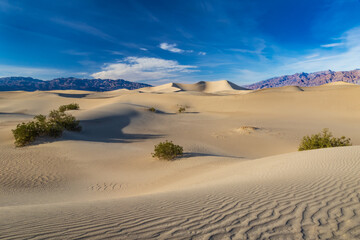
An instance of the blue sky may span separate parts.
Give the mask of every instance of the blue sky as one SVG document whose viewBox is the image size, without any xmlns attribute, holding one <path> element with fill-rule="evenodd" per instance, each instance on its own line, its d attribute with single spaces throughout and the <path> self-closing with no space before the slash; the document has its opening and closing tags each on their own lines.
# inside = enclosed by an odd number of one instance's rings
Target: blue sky
<svg viewBox="0 0 360 240">
<path fill-rule="evenodd" d="M 73 76 L 83 78 L 106 78 L 145 82 L 155 85 L 171 82 L 184 82 L 209 81 L 225 79 L 241 85 L 267 79 L 271 77 L 299 72 L 312 72 L 326 70 L 350 70 L 360 68 L 360 0 L 271 0 L 214 1 L 188 0 L 142 0 L 117 1 L 103 0 L 63 0 L 59 1 L 37 0 L 0 0 L 0 76 L 29 76 L 42 79 Z"/>
</svg>

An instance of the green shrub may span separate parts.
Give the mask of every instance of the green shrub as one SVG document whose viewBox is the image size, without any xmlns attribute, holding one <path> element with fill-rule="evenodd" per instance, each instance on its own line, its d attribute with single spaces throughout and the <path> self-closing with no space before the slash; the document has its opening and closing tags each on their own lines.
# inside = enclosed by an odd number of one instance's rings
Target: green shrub
<svg viewBox="0 0 360 240">
<path fill-rule="evenodd" d="M 64 112 L 68 110 L 78 110 L 79 108 L 79 104 L 75 103 L 73 103 L 69 104 L 60 106 L 58 110 L 61 112 Z"/>
<path fill-rule="evenodd" d="M 39 127 L 37 123 L 32 121 L 32 122 L 18 124 L 16 128 L 12 130 L 13 134 L 15 138 L 15 145 L 19 147 L 25 146 L 25 145 L 29 144 L 34 141 L 36 137 L 40 136 L 40 134 Z"/>
<path fill-rule="evenodd" d="M 57 124 L 54 122 L 47 122 L 44 136 L 47 136 L 55 138 L 62 136 L 63 131 L 64 129 L 61 125 Z"/>
<path fill-rule="evenodd" d="M 152 157 L 160 159 L 168 160 L 172 160 L 183 155 L 183 147 L 179 146 L 180 145 L 175 145 L 172 141 L 168 141 L 166 140 L 165 142 L 161 142 L 154 147 L 154 153 L 152 153 Z"/>
<path fill-rule="evenodd" d="M 58 110 L 52 110 L 49 114 L 48 121 L 51 123 L 53 123 L 60 126 L 65 129 L 69 131 L 81 131 L 81 126 L 79 125 L 79 121 L 77 121 L 75 117 L 69 114 L 67 114 Z"/>
<path fill-rule="evenodd" d="M 148 109 L 150 112 L 156 112 L 156 109 L 153 107 L 152 107 Z"/>
<path fill-rule="evenodd" d="M 328 130 L 330 129 L 324 128 L 321 133 L 316 134 L 309 136 L 304 136 L 302 140 L 298 149 L 300 151 L 315 149 L 324 148 L 334 147 L 345 146 L 350 146 L 352 145 L 351 140 L 350 138 L 346 138 L 345 136 L 338 138 L 333 137 L 332 133 Z"/>
<path fill-rule="evenodd" d="M 61 136 L 64 130 L 73 131 L 80 131 L 81 127 L 78 120 L 74 116 L 67 114 L 62 111 L 58 110 L 52 110 L 47 117 L 43 115 L 37 115 L 34 117 L 34 121 L 18 124 L 16 128 L 12 130 L 15 140 L 15 146 L 21 147 L 29 144 L 34 141 L 37 137 L 46 136 L 52 137 L 56 138 Z"/>
<path fill-rule="evenodd" d="M 178 113 L 182 113 L 186 111 L 186 108 L 184 107 L 179 107 L 178 112 Z"/>
</svg>

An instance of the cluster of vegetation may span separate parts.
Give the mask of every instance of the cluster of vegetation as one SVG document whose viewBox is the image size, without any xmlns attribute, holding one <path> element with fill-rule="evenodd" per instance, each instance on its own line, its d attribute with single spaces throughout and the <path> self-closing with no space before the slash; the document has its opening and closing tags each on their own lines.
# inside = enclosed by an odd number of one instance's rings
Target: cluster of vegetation
<svg viewBox="0 0 360 240">
<path fill-rule="evenodd" d="M 15 145 L 19 147 L 25 146 L 33 142 L 36 138 L 45 136 L 52 137 L 56 138 L 61 136 L 64 130 L 73 131 L 81 131 L 81 127 L 78 120 L 73 116 L 64 112 L 68 110 L 80 109 L 78 104 L 61 105 L 58 110 L 52 110 L 48 116 L 42 115 L 41 114 L 34 117 L 34 121 L 18 124 L 16 128 L 12 130 L 15 140 Z"/>
<path fill-rule="evenodd" d="M 153 107 L 152 107 L 148 109 L 150 112 L 156 112 L 157 110 Z"/>
<path fill-rule="evenodd" d="M 77 110 L 81 107 L 78 106 L 80 105 L 76 103 L 73 103 L 69 104 L 60 106 L 58 110 L 61 112 L 64 112 L 68 110 Z"/>
<path fill-rule="evenodd" d="M 172 160 L 183 155 L 183 147 L 180 146 L 175 144 L 171 141 L 167 141 L 167 140 L 164 142 L 160 142 L 159 144 L 155 145 L 154 151 L 155 152 L 151 155 L 155 158 L 166 160 Z"/>
<path fill-rule="evenodd" d="M 179 107 L 178 112 L 178 113 L 182 113 L 186 111 L 186 108 L 184 107 Z"/>
<path fill-rule="evenodd" d="M 347 137 L 343 136 L 339 138 L 333 137 L 332 133 L 328 130 L 330 129 L 325 128 L 320 133 L 309 136 L 305 136 L 302 140 L 298 149 L 300 151 L 315 149 L 324 148 L 335 147 L 346 146 L 350 146 L 352 145 L 351 140 L 350 138 L 345 138 Z"/>
</svg>

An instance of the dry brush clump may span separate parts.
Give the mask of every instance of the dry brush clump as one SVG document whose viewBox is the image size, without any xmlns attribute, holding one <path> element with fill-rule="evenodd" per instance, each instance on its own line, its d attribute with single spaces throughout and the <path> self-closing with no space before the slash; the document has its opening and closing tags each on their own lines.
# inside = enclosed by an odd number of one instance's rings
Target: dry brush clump
<svg viewBox="0 0 360 240">
<path fill-rule="evenodd" d="M 178 113 L 182 113 L 186 111 L 186 108 L 184 107 L 179 107 L 178 112 Z"/>
<path fill-rule="evenodd" d="M 335 147 L 346 146 L 350 146 L 352 145 L 351 140 L 350 138 L 345 138 L 347 137 L 343 136 L 339 138 L 333 137 L 332 133 L 328 130 L 330 129 L 324 128 L 321 133 L 310 135 L 312 136 L 304 136 L 302 140 L 298 149 L 300 151 L 315 149 L 324 148 Z"/>
<path fill-rule="evenodd" d="M 151 112 L 157 112 L 157 111 L 154 107 L 150 107 L 148 110 Z"/>
<path fill-rule="evenodd" d="M 165 142 L 161 142 L 154 147 L 154 153 L 152 153 L 152 157 L 165 160 L 174 160 L 174 159 L 182 156 L 183 154 L 183 147 L 180 146 L 175 144 L 171 141 L 167 141 L 167 139 Z"/>
<path fill-rule="evenodd" d="M 39 137 L 51 137 L 55 138 L 61 136 L 64 130 L 73 131 L 81 131 L 81 127 L 78 120 L 73 116 L 64 112 L 67 110 L 73 110 L 75 105 L 78 110 L 80 105 L 76 104 L 70 104 L 66 105 L 60 106 L 58 110 L 52 110 L 48 116 L 42 115 L 36 115 L 33 121 L 25 123 L 18 124 L 16 128 L 12 130 L 15 140 L 15 145 L 18 147 L 22 147 L 27 145 L 33 142 Z"/>
<path fill-rule="evenodd" d="M 80 105 L 76 103 L 70 103 L 72 104 L 62 105 L 60 106 L 58 110 L 61 112 L 64 112 L 68 110 L 77 110 L 81 107 L 78 106 Z"/>
</svg>

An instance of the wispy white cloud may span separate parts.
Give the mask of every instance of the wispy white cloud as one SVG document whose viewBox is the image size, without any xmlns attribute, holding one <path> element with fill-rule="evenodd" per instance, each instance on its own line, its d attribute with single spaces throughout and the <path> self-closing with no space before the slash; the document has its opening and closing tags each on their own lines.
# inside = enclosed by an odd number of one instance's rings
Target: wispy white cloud
<svg viewBox="0 0 360 240">
<path fill-rule="evenodd" d="M 303 58 L 310 59 L 320 56 L 319 55 L 321 54 L 317 53 L 313 53 L 313 54 L 308 55 Z"/>
<path fill-rule="evenodd" d="M 76 50 L 71 49 L 63 51 L 62 50 L 63 53 L 76 56 L 88 56 L 92 54 L 89 52 L 78 51 Z"/>
<path fill-rule="evenodd" d="M 341 46 L 345 44 L 341 42 L 339 43 L 334 43 L 321 45 L 321 47 L 326 48 L 331 48 Z"/>
<path fill-rule="evenodd" d="M 195 51 L 191 50 L 184 50 L 177 47 L 177 44 L 171 44 L 164 42 L 165 43 L 161 43 L 159 46 L 161 49 L 175 53 L 191 53 Z"/>
<path fill-rule="evenodd" d="M 32 77 L 36 77 L 44 79 L 47 79 L 52 77 L 61 75 L 65 73 L 65 71 L 57 69 L 51 68 L 44 68 L 28 67 L 20 66 L 4 65 L 0 65 L 0 75 L 1 77 L 10 76 L 17 76 Z"/>
<path fill-rule="evenodd" d="M 148 49 L 146 48 L 141 47 L 140 50 L 144 51 L 148 51 Z"/>
<path fill-rule="evenodd" d="M 274 65 L 267 65 L 267 63 L 259 63 L 259 67 L 263 70 L 259 71 L 247 69 L 239 70 L 236 75 L 240 82 L 254 82 L 264 80 L 271 77 L 292 74 L 299 72 L 316 72 L 330 69 L 336 71 L 359 69 L 360 65 L 360 27 L 345 32 L 338 40 L 340 41 L 338 46 L 343 46 L 340 48 L 335 48 L 331 47 L 314 49 L 305 55 L 301 55 L 294 57 L 290 57 L 282 55 L 274 56 L 272 61 L 277 63 Z"/>
<path fill-rule="evenodd" d="M 67 27 L 72 29 L 98 37 L 111 42 L 115 42 L 116 40 L 115 38 L 110 35 L 106 33 L 105 33 L 99 29 L 85 23 L 80 22 L 70 21 L 59 18 L 53 18 L 52 21 L 56 23 Z"/>
<path fill-rule="evenodd" d="M 206 52 L 202 51 L 196 52 L 198 51 L 191 50 L 187 50 L 181 49 L 177 47 L 177 44 L 172 44 L 164 42 L 165 43 L 161 43 L 159 46 L 161 49 L 175 53 L 194 53 L 198 55 L 202 55 L 203 56 L 207 54 Z"/>
<path fill-rule="evenodd" d="M 108 50 L 105 52 L 107 52 L 114 55 L 125 55 L 123 53 L 119 51 Z"/>
<path fill-rule="evenodd" d="M 176 53 L 182 53 L 186 51 L 184 50 L 183 50 L 179 48 L 175 47 L 178 45 L 174 43 L 175 44 L 164 43 L 166 42 L 162 43 L 161 42 L 160 47 L 161 49 Z"/>
<path fill-rule="evenodd" d="M 102 71 L 90 75 L 95 78 L 108 79 L 124 79 L 132 81 L 160 81 L 158 80 L 173 78 L 185 73 L 188 73 L 196 71 L 197 66 L 187 65 L 180 65 L 177 61 L 171 60 L 167 60 L 159 58 L 139 57 L 128 57 L 116 63 L 106 64 L 102 69 Z"/>
<path fill-rule="evenodd" d="M 0 3 L 0 11 L 6 12 L 7 11 L 15 10 L 19 11 L 22 10 L 21 8 L 12 4 L 9 4 L 11 3 L 7 0 L 1 0 Z"/>
<path fill-rule="evenodd" d="M 293 63 L 287 64 L 282 67 L 289 69 L 295 69 L 298 71 L 302 69 L 307 72 L 318 71 L 329 69 L 337 71 L 340 70 L 350 70 L 354 69 L 359 68 L 360 64 L 360 41 L 359 43 L 360 35 L 360 27 L 349 30 L 344 33 L 340 39 L 342 41 L 337 44 L 343 46 L 340 51 L 337 49 L 330 48 L 319 52 L 319 49 L 313 50 L 319 53 L 318 56 L 310 59 L 303 60 L 291 61 Z"/>
<path fill-rule="evenodd" d="M 232 49 L 228 49 L 235 52 L 245 53 L 258 54 L 262 52 L 257 50 L 242 49 L 234 48 L 230 48 Z"/>
</svg>

